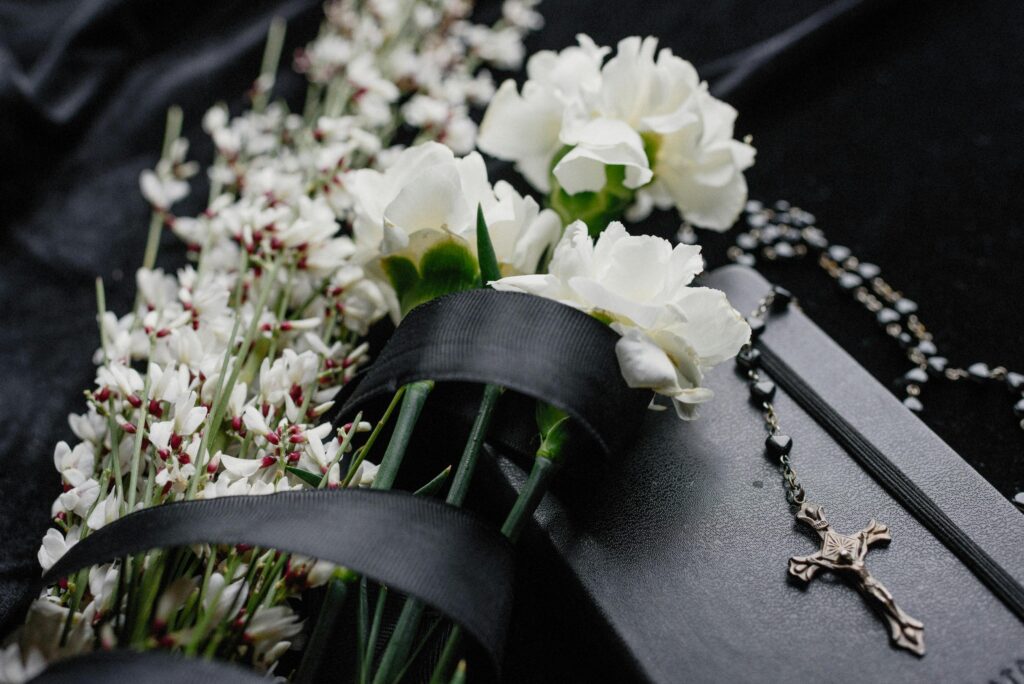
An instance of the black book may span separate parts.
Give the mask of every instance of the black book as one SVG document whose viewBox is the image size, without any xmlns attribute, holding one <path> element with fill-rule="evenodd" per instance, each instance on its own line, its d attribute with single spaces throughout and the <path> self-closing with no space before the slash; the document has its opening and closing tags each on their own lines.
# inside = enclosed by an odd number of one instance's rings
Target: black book
<svg viewBox="0 0 1024 684">
<path fill-rule="evenodd" d="M 1024 682 L 1024 517 L 932 431 L 796 308 L 771 319 L 760 345 L 779 388 L 775 401 L 784 432 L 793 438 L 792 462 L 810 500 L 824 506 L 829 522 L 842 533 L 853 534 L 875 520 L 889 527 L 893 541 L 866 554 L 867 567 L 892 593 L 901 608 L 924 623 L 924 657 L 891 646 L 887 625 L 851 582 L 823 572 L 806 584 L 788 575 L 788 558 L 811 554 L 821 548 L 819 536 L 792 516 L 778 466 L 765 452 L 765 428 L 760 410 L 750 400 L 746 381 L 730 364 L 722 364 L 706 381 L 716 394 L 695 422 L 680 422 L 671 410 L 647 413 L 638 442 L 613 462 L 577 459 L 538 511 L 535 528 L 521 546 L 520 609 L 514 617 L 505 677 L 508 681 L 583 681 L 601 675 L 603 681 L 698 682 L 766 681 L 979 682 Z M 750 311 L 771 286 L 755 271 L 731 265 L 709 275 L 704 284 L 724 290 L 739 311 Z M 490 484 L 508 494 L 526 479 L 520 467 L 498 456 L 487 474 Z"/>
</svg>

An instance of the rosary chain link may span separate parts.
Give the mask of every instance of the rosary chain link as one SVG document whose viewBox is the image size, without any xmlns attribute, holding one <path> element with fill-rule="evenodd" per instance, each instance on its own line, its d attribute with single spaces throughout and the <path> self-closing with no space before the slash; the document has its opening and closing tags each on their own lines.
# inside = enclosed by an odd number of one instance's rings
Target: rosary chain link
<svg viewBox="0 0 1024 684">
<path fill-rule="evenodd" d="M 806 491 L 798 479 L 797 473 L 793 467 L 789 453 L 784 453 L 779 456 L 778 460 L 786 489 L 786 498 L 793 506 L 801 506 L 806 500 Z M 768 436 L 773 437 L 781 434 L 781 424 L 774 403 L 770 400 L 761 402 L 761 407 Z M 777 293 L 773 290 L 759 301 L 758 305 L 751 313 L 749 318 L 765 319 L 775 301 Z M 747 377 L 751 385 L 761 381 L 762 377 L 758 370 L 751 368 L 747 373 Z"/>
</svg>

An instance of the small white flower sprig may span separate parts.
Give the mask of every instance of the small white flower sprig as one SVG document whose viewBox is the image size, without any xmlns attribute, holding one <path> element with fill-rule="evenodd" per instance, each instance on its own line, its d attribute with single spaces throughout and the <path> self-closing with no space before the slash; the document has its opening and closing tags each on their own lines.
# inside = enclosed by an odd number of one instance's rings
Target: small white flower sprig
<svg viewBox="0 0 1024 684">
<path fill-rule="evenodd" d="M 476 129 L 467 112 L 494 92 L 485 64 L 515 69 L 524 55 L 522 38 L 541 24 L 530 0 L 509 0 L 496 26 L 473 25 L 465 19 L 473 4 L 462 0 L 336 0 L 326 6 L 328 21 L 297 62 L 311 79 L 302 115 L 269 98 L 283 42 L 284 23 L 271 25 L 261 73 L 252 87 L 252 109 L 232 118 L 224 106 L 213 107 L 202 121 L 215 146 L 208 208 L 196 217 L 176 216 L 173 206 L 186 197 L 198 164 L 187 160 L 179 109 L 171 108 L 160 163 L 140 176 L 140 189 L 153 211 L 134 307 L 123 317 L 107 311 L 101 282 L 96 284 L 101 338 L 95 387 L 86 392 L 87 411 L 68 417 L 78 444 L 58 443 L 53 458 L 65 489 L 53 504 L 54 526 L 46 533 L 37 557 L 44 570 L 90 533 L 137 509 L 185 499 L 266 494 L 304 488 L 389 487 L 395 468 L 382 472 L 366 457 L 405 393 L 402 389 L 376 425 L 358 418 L 336 430 L 322 421 L 339 389 L 367 362 L 366 330 L 395 307 L 392 286 L 376 271 L 380 245 L 364 252 L 349 230 L 356 219 L 347 182 L 361 168 L 387 169 L 405 148 L 397 140 L 438 141 L 465 154 L 474 146 Z M 51 661 L 94 648 L 163 648 L 239 661 L 273 673 L 281 656 L 301 643 L 302 624 L 295 607 L 306 588 L 358 579 L 328 563 L 256 548 L 199 547 L 179 552 L 159 551 L 87 570 L 48 590 L 32 604 L 25 623 L 0 649 L 0 682 L 25 682 Z M 490 185 L 471 200 L 485 205 L 496 226 L 505 221 L 514 243 L 518 227 L 535 224 L 541 213 L 535 202 Z M 155 266 L 164 227 L 185 241 L 193 263 L 171 274 Z M 448 475 L 447 471 L 422 491 L 435 491 Z M 473 159 L 471 181 L 483 167 Z M 351 467 L 340 469 L 344 455 L 351 455 Z M 546 240 L 558 239 L 558 221 Z"/>
<path fill-rule="evenodd" d="M 699 247 L 681 244 L 674 247 L 666 240 L 652 236 L 629 236 L 621 223 L 613 221 L 594 242 L 582 221 L 569 225 L 551 260 L 547 274 L 511 276 L 489 283 L 494 289 L 523 292 L 552 299 L 581 310 L 605 322 L 621 335 L 616 350 L 622 375 L 630 387 L 648 389 L 670 398 L 680 419 L 696 418 L 696 407 L 714 396 L 711 390 L 702 386 L 703 374 L 717 364 L 732 357 L 749 341 L 751 332 L 742 315 L 731 306 L 723 292 L 705 287 L 690 287 L 692 280 L 704 269 Z"/>
<path fill-rule="evenodd" d="M 541 51 L 531 57 L 527 65 L 528 79 L 520 92 L 512 80 L 503 82 L 486 111 L 479 137 L 480 150 L 511 162 L 537 189 L 548 194 L 548 202 L 566 221 L 585 220 L 594 235 L 630 208 L 630 220 L 640 220 L 654 208 L 676 208 L 686 221 L 704 228 L 724 231 L 733 224 L 748 197 L 743 171 L 753 164 L 755 148 L 732 138 L 736 110 L 711 96 L 692 65 L 666 48 L 657 53 L 657 38 L 630 37 L 619 42 L 616 55 L 605 61 L 612 49 L 599 46 L 582 34 L 577 45 L 558 52 Z"/>
</svg>

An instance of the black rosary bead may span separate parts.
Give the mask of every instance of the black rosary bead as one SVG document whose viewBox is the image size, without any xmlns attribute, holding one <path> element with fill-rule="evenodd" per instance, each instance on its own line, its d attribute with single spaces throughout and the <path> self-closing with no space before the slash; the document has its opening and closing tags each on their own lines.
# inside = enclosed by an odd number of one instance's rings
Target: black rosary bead
<svg viewBox="0 0 1024 684">
<path fill-rule="evenodd" d="M 928 340 L 922 340 L 917 343 L 916 348 L 921 354 L 927 357 L 934 356 L 938 351 L 936 345 L 932 342 Z"/>
<path fill-rule="evenodd" d="M 793 247 L 789 242 L 783 241 L 779 241 L 774 245 L 775 252 L 777 257 L 783 259 L 790 259 L 794 257 L 796 253 Z"/>
<path fill-rule="evenodd" d="M 752 228 L 762 228 L 767 225 L 768 221 L 767 217 L 761 213 L 755 213 L 747 216 L 747 224 Z"/>
<path fill-rule="evenodd" d="M 1013 410 L 1015 415 L 1019 418 L 1024 418 L 1024 399 L 1021 399 L 1014 405 Z"/>
<path fill-rule="evenodd" d="M 773 293 L 774 295 L 771 306 L 773 311 L 778 312 L 785 311 L 793 300 L 793 296 L 791 292 L 785 288 L 777 285 L 773 287 Z"/>
<path fill-rule="evenodd" d="M 980 382 L 990 378 L 990 370 L 987 364 L 980 362 L 972 364 L 967 368 L 967 373 L 971 379 Z"/>
<path fill-rule="evenodd" d="M 743 250 L 746 251 L 751 251 L 757 248 L 758 242 L 756 238 L 749 233 L 741 233 L 736 236 L 735 244 Z"/>
<path fill-rule="evenodd" d="M 880 275 L 881 269 L 875 264 L 863 262 L 865 263 L 860 263 L 856 269 L 860 276 L 866 280 L 870 280 Z"/>
<path fill-rule="evenodd" d="M 751 340 L 755 340 L 758 339 L 765 329 L 765 322 L 762 318 L 754 317 L 749 317 L 746 319 L 751 331 Z"/>
<path fill-rule="evenodd" d="M 913 368 L 903 375 L 904 384 L 917 384 L 919 385 L 927 383 L 929 377 L 926 371 L 920 368 Z"/>
<path fill-rule="evenodd" d="M 801 236 L 806 245 L 818 250 L 824 250 L 828 248 L 829 243 L 823 232 L 819 229 L 815 227 L 809 227 L 801 230 Z"/>
<path fill-rule="evenodd" d="M 904 399 L 903 403 L 907 408 L 916 413 L 923 411 L 924 407 L 921 401 L 917 397 L 909 396 Z"/>
<path fill-rule="evenodd" d="M 841 263 L 851 256 L 852 252 L 849 248 L 842 245 L 832 245 L 827 252 L 829 257 L 834 261 L 838 263 Z"/>
<path fill-rule="evenodd" d="M 773 381 L 763 380 L 750 385 L 751 397 L 759 404 L 772 401 L 776 391 L 776 387 Z"/>
<path fill-rule="evenodd" d="M 839 276 L 837 282 L 840 288 L 846 291 L 852 291 L 863 284 L 863 279 L 855 273 L 845 272 Z"/>
<path fill-rule="evenodd" d="M 736 354 L 736 363 L 741 369 L 748 370 L 756 369 L 760 363 L 761 354 L 759 350 L 749 346 L 745 346 Z"/>
<path fill-rule="evenodd" d="M 897 312 L 889 308 L 881 308 L 876 315 L 876 319 L 879 324 L 884 327 L 890 324 L 899 322 L 901 318 Z"/>
<path fill-rule="evenodd" d="M 1024 391 L 1024 374 L 1013 372 L 1009 372 L 1006 374 L 1005 381 L 1007 388 L 1012 392 L 1019 392 Z"/>
<path fill-rule="evenodd" d="M 928 373 L 935 377 L 943 377 L 948 364 L 948 359 L 940 356 L 933 356 L 927 359 Z"/>
<path fill-rule="evenodd" d="M 791 452 L 793 444 L 792 440 L 789 436 L 778 434 L 768 435 L 766 442 L 766 448 L 769 454 L 774 457 L 779 457 L 787 455 Z"/>
<path fill-rule="evenodd" d="M 917 312 L 918 306 L 915 302 L 909 299 L 903 298 L 896 301 L 893 306 L 897 312 L 904 316 L 908 316 Z"/>
<path fill-rule="evenodd" d="M 756 258 L 752 254 L 746 253 L 740 253 L 733 259 L 734 263 L 745 266 L 749 267 L 753 267 L 756 263 Z"/>
<path fill-rule="evenodd" d="M 770 224 L 761 229 L 759 240 L 762 245 L 768 246 L 772 245 L 780 239 L 782 232 L 778 226 Z"/>
</svg>

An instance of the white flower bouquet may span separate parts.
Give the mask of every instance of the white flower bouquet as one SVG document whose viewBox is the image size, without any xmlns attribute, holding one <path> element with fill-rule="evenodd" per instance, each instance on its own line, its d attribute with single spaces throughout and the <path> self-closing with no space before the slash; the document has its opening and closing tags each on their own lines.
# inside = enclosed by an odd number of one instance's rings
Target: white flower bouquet
<svg viewBox="0 0 1024 684">
<path fill-rule="evenodd" d="M 675 208 L 692 225 L 724 231 L 747 200 L 743 171 L 753 163 L 754 148 L 733 138 L 734 109 L 710 96 L 691 65 L 650 39 L 627 38 L 612 52 L 581 35 L 577 46 L 530 56 L 524 85 L 508 80 L 496 89 L 487 68 L 517 69 L 524 59 L 523 36 L 543 24 L 532 0 L 506 0 L 502 18 L 492 26 L 472 24 L 467 0 L 331 0 L 320 33 L 294 60 L 309 84 L 302 112 L 270 99 L 285 27 L 274 23 L 249 110 L 233 116 L 221 105 L 211 108 L 202 123 L 214 143 L 208 208 L 196 217 L 173 213 L 199 169 L 180 134 L 181 112 L 171 108 L 160 163 L 139 180 L 153 214 L 133 308 L 122 316 L 106 310 L 102 282 L 97 282 L 99 337 L 95 385 L 85 391 L 85 411 L 68 417 L 78 444 L 57 443 L 53 461 L 63 483 L 37 557 L 44 572 L 103 528 L 165 504 L 310 490 L 391 489 L 434 381 L 418 380 L 396 390 L 386 411 L 332 424 L 337 396 L 371 360 L 368 330 L 384 318 L 398 324 L 418 306 L 449 294 L 486 287 L 549 299 L 587 314 L 617 333 L 618 370 L 627 386 L 669 399 L 680 418 L 690 419 L 711 396 L 702 375 L 747 344 L 751 330 L 721 292 L 691 285 L 703 267 L 700 248 L 627 232 L 621 220 L 637 222 L 654 208 Z M 325 560 L 248 545 L 207 544 L 128 555 L 75 572 L 46 587 L 0 652 L 0 682 L 24 682 L 55 661 L 96 650 L 165 650 L 235 662 L 283 678 L 307 682 L 329 670 L 332 679 L 380 683 L 403 680 L 432 639 L 445 647 L 426 668 L 432 682 L 463 681 L 461 627 L 427 620 L 421 599 L 391 595 L 370 578 Z M 568 412 L 540 401 L 536 412 L 539 441 L 531 477 L 500 531 L 513 540 L 540 501 L 573 436 Z M 471 439 L 442 472 L 415 491 L 461 507 L 502 386 L 485 387 Z M 356 596 L 355 672 L 333 672 L 328 642 L 347 597 Z M 521 195 L 509 182 L 490 182 L 485 160 L 475 149 L 513 163 L 539 196 Z M 186 243 L 191 261 L 172 273 L 156 266 L 159 237 L 166 228 Z M 487 103 L 479 132 L 473 116 Z"/>
</svg>

